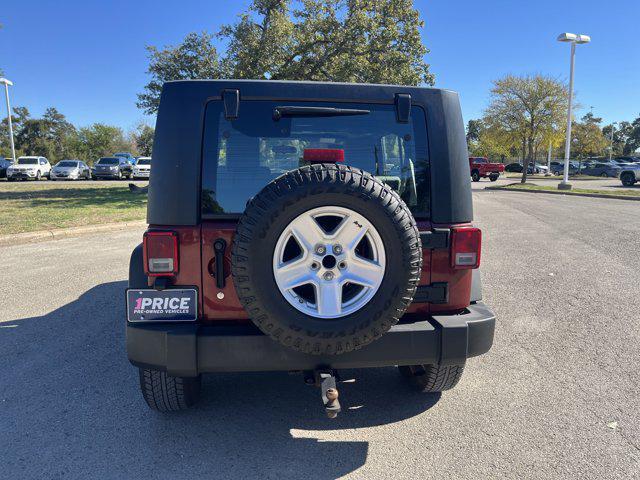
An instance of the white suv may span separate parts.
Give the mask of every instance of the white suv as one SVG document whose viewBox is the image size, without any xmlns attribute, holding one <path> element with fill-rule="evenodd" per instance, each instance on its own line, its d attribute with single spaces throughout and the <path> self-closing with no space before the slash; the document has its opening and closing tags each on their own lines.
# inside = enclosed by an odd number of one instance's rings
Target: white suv
<svg viewBox="0 0 640 480">
<path fill-rule="evenodd" d="M 151 164 L 151 157 L 139 157 L 136 162 L 133 168 L 133 178 L 149 178 L 150 174 Z"/>
<path fill-rule="evenodd" d="M 23 156 L 18 158 L 17 162 L 9 167 L 7 170 L 7 177 L 8 181 L 13 181 L 19 179 L 30 179 L 39 180 L 42 178 L 47 178 L 50 176 L 51 166 L 49 162 L 45 157 L 31 156 Z"/>
</svg>

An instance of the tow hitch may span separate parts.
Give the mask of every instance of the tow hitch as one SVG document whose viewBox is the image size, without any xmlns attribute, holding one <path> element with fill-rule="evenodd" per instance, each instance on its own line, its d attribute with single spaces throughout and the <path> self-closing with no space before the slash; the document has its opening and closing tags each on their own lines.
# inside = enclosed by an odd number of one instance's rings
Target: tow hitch
<svg viewBox="0 0 640 480">
<path fill-rule="evenodd" d="M 328 418 L 336 418 L 337 414 L 341 412 L 341 407 L 338 399 L 339 394 L 336 383 L 339 379 L 337 371 L 331 370 L 319 370 L 317 371 L 305 373 L 305 383 L 318 386 L 320 387 L 322 399 Z"/>
</svg>

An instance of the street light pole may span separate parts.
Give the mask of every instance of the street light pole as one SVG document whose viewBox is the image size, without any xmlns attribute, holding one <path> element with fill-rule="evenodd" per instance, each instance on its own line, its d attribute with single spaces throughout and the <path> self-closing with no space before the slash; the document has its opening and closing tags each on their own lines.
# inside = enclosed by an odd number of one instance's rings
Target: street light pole
<svg viewBox="0 0 640 480">
<path fill-rule="evenodd" d="M 557 40 L 563 42 L 571 42 L 570 71 L 569 91 L 568 100 L 567 123 L 565 146 L 564 173 L 562 182 L 558 184 L 558 189 L 563 190 L 570 190 L 572 185 L 568 182 L 571 139 L 572 115 L 572 101 L 573 97 L 575 50 L 576 44 L 581 44 L 590 42 L 590 37 L 586 35 L 578 35 L 570 33 L 563 33 L 558 36 Z"/>
<path fill-rule="evenodd" d="M 11 113 L 9 96 L 8 87 L 14 83 L 4 78 L 0 78 L 0 83 L 3 83 L 5 87 L 5 93 L 7 109 L 7 114 L 9 131 L 12 159 L 15 164 L 16 161 L 15 148 L 13 134 Z"/>
</svg>

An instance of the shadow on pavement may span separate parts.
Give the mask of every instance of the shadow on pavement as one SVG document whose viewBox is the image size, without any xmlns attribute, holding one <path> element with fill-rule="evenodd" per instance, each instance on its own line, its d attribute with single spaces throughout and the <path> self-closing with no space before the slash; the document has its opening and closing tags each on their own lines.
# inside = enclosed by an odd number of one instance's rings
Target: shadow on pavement
<svg viewBox="0 0 640 480">
<path fill-rule="evenodd" d="M 221 374 L 205 376 L 202 402 L 195 408 L 181 413 L 163 414 L 149 410 L 139 393 L 136 370 L 128 363 L 124 346 L 124 281 L 97 285 L 72 302 L 43 316 L 0 323 L 0 361 L 3 367 L 0 382 L 0 449 L 3 453 L 3 472 L 8 477 L 163 477 L 198 478 L 204 476 L 219 478 L 336 478 L 358 469 L 367 461 L 368 441 L 332 441 L 331 434 L 346 429 L 355 429 L 397 422 L 425 412 L 439 400 L 439 395 L 419 394 L 408 389 L 394 368 L 344 371 L 343 379 L 355 377 L 357 381 L 343 383 L 340 388 L 343 413 L 334 421 L 324 416 L 318 389 L 304 385 L 301 376 L 282 373 Z M 345 430 L 340 438 L 349 437 L 350 432 Z"/>
</svg>

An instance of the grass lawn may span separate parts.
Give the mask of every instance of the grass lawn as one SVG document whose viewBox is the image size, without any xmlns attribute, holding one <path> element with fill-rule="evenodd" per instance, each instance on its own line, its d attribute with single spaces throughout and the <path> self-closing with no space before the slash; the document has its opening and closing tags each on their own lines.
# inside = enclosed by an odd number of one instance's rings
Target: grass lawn
<svg viewBox="0 0 640 480">
<path fill-rule="evenodd" d="M 38 182 L 11 182 L 1 181 L 0 186 L 0 235 L 10 234 L 86 225 L 138 220 L 144 220 L 146 213 L 147 196 L 143 194 L 131 194 L 127 183 L 119 182 L 99 182 L 85 183 L 44 181 Z"/>
<path fill-rule="evenodd" d="M 613 190 L 596 189 L 572 188 L 571 190 L 565 191 L 560 191 L 564 194 L 597 194 L 624 197 L 640 197 L 640 188 L 632 189 L 623 189 L 612 191 Z M 499 187 L 500 189 L 517 190 L 549 191 L 560 192 L 556 186 L 543 186 L 532 184 L 523 184 L 517 183 Z"/>
</svg>

